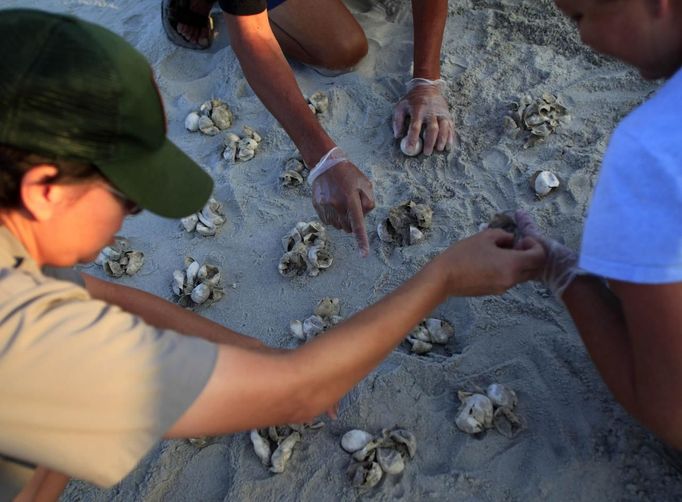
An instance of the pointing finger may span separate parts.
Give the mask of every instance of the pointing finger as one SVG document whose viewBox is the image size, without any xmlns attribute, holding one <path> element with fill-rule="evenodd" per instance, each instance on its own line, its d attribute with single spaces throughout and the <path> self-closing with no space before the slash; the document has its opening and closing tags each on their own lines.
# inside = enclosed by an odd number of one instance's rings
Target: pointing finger
<svg viewBox="0 0 682 502">
<path fill-rule="evenodd" d="M 367 233 L 364 220 L 364 215 L 362 205 L 360 199 L 360 193 L 358 192 L 355 196 L 350 198 L 348 209 L 348 216 L 352 230 L 358 244 L 360 255 L 364 257 L 368 256 L 369 252 L 369 245 Z"/>
</svg>

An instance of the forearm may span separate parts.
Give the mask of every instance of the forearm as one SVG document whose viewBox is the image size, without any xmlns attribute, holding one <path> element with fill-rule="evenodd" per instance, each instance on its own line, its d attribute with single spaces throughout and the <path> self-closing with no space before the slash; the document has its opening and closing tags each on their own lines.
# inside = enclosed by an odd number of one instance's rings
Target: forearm
<svg viewBox="0 0 682 502">
<path fill-rule="evenodd" d="M 447 17 L 447 0 L 413 0 L 412 5 L 414 32 L 414 64 L 413 77 L 417 78 L 440 79 L 440 56 L 445 25 Z"/>
<path fill-rule="evenodd" d="M 291 359 L 292 366 L 304 370 L 298 373 L 301 380 L 298 388 L 304 391 L 302 399 L 304 412 L 312 416 L 320 413 L 343 397 L 350 389 L 382 361 L 404 338 L 411 329 L 447 297 L 442 280 L 442 270 L 431 264 L 395 291 L 374 305 L 360 312 L 345 322 L 297 350 L 284 356 Z"/>
<path fill-rule="evenodd" d="M 256 339 L 242 335 L 226 328 L 221 325 L 154 295 L 141 290 L 101 280 L 86 274 L 82 274 L 87 288 L 92 297 L 118 306 L 127 312 L 137 315 L 153 326 L 163 329 L 170 329 L 185 334 L 199 337 L 217 343 L 229 344 L 242 347 L 259 349 L 265 347 L 263 343 Z"/>
<path fill-rule="evenodd" d="M 315 116 L 310 110 L 299 88 L 292 71 L 282 52 L 278 43 L 268 24 L 267 13 L 251 16 L 235 16 L 225 15 L 232 47 L 238 58 L 246 79 L 264 105 L 280 123 L 299 150 L 307 166 L 314 166 L 325 153 L 336 145 L 324 130 Z"/>
<path fill-rule="evenodd" d="M 634 416 L 639 416 L 636 396 L 634 364 L 632 346 L 627 334 L 627 327 L 620 302 L 616 296 L 610 291 L 602 280 L 593 276 L 578 276 L 567 288 L 562 298 L 572 317 L 580 335 L 601 376 L 617 400 Z"/>
<path fill-rule="evenodd" d="M 429 267 L 375 305 L 354 316 L 295 351 L 267 354 L 252 350 L 221 347 L 213 374 L 205 388 L 192 406 L 166 434 L 169 438 L 199 435 L 217 435 L 277 424 L 303 422 L 321 413 L 335 403 L 390 352 L 417 323 L 445 297 L 441 283 L 442 273 Z"/>
</svg>

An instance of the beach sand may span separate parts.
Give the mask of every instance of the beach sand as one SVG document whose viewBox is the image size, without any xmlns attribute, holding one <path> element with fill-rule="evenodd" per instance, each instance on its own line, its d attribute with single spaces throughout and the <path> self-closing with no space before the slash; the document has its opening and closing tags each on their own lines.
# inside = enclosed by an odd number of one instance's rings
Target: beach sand
<svg viewBox="0 0 682 502">
<path fill-rule="evenodd" d="M 658 88 L 621 63 L 600 57 L 582 45 L 569 21 L 562 18 L 550 0 L 451 0 L 442 54 L 442 72 L 459 136 L 459 146 L 450 154 L 404 158 L 391 134 L 390 115 L 410 76 L 412 43 L 410 1 L 348 1 L 369 38 L 369 53 L 354 72 L 331 77 L 294 63 L 295 75 L 306 96 L 322 89 L 330 98 L 330 110 L 319 118 L 328 132 L 374 182 L 377 207 L 367 218 L 371 244 L 370 257 L 358 259 L 353 237 L 330 228 L 334 265 L 316 277 L 283 278 L 277 272 L 282 236 L 297 222 L 315 219 L 309 188 L 285 189 L 277 181 L 285 160 L 296 151 L 291 141 L 259 101 L 244 78 L 217 13 L 218 37 L 210 51 L 196 52 L 172 46 L 161 28 L 158 0 L 5 0 L 2 7 L 27 6 L 74 14 L 109 27 L 135 45 L 152 63 L 166 107 L 170 137 L 216 179 L 215 197 L 225 205 L 228 222 L 214 238 L 187 234 L 178 222 L 146 214 L 128 220 L 121 232 L 147 259 L 139 274 L 120 281 L 171 299 L 170 278 L 187 255 L 221 264 L 227 295 L 198 313 L 274 346 L 294 347 L 288 331 L 289 320 L 307 317 L 320 297 L 339 297 L 346 317 L 380 299 L 452 242 L 472 234 L 497 211 L 519 207 L 530 211 L 547 233 L 577 250 L 588 205 L 608 138 L 616 122 Z M 246 433 L 214 438 L 203 449 L 181 440 L 161 442 L 123 482 L 108 491 L 77 481 L 70 484 L 62 500 L 173 501 L 328 501 L 364 499 L 507 501 L 681 500 L 682 476 L 666 458 L 661 443 L 629 417 L 609 395 L 564 308 L 537 284 L 524 284 L 499 297 L 454 298 L 441 305 L 434 314 L 453 323 L 456 333 L 448 345 L 430 356 L 415 356 L 401 346 L 343 400 L 339 419 L 305 435 L 283 474 L 272 475 L 259 463 Z M 418 452 L 401 476 L 390 476 L 370 491 L 361 493 L 352 488 L 346 474 L 350 456 L 339 447 L 340 435 L 354 427 L 374 432 L 397 424 L 416 433 Z M 505 383 L 517 391 L 525 429 L 511 440 L 492 430 L 482 437 L 468 436 L 454 426 L 459 391 L 493 382 Z M 222 136 L 210 137 L 184 130 L 185 115 L 211 97 L 224 99 L 236 113 L 235 132 L 248 123 L 265 138 L 253 160 L 233 165 L 220 159 Z M 559 95 L 573 118 L 543 142 L 525 150 L 523 139 L 509 134 L 503 124 L 512 102 L 527 94 L 537 97 L 546 92 Z M 399 249 L 379 242 L 375 228 L 391 207 L 409 198 L 430 204 L 435 216 L 424 243 Z M 529 177 L 540 168 L 555 172 L 563 182 L 558 192 L 539 200 L 529 187 Z M 85 270 L 103 277 L 98 266 Z"/>
</svg>

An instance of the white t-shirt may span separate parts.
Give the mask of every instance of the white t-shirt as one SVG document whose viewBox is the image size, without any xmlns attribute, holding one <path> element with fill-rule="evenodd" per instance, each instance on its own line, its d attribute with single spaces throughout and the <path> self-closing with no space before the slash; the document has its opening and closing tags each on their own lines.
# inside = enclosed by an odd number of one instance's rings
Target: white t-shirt
<svg viewBox="0 0 682 502">
<path fill-rule="evenodd" d="M 641 284 L 662 284 L 682 281 L 682 70 L 679 70 L 653 97 L 632 112 L 619 124 L 612 137 L 604 159 L 599 179 L 591 202 L 583 236 L 580 266 L 589 272 L 608 278 Z"/>
</svg>

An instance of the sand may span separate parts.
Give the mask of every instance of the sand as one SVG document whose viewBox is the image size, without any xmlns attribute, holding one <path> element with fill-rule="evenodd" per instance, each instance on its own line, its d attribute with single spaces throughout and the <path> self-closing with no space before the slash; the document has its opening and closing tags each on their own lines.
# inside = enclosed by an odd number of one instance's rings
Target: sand
<svg viewBox="0 0 682 502">
<path fill-rule="evenodd" d="M 369 54 L 353 73 L 329 77 L 295 63 L 296 78 L 307 96 L 320 89 L 329 94 L 330 110 L 320 118 L 325 128 L 374 182 L 377 206 L 367 219 L 371 243 L 370 257 L 358 260 L 352 237 L 331 229 L 335 263 L 316 278 L 286 279 L 277 274 L 281 238 L 297 221 L 314 219 L 309 189 L 285 190 L 277 182 L 284 162 L 296 149 L 250 89 L 217 17 L 220 34 L 211 50 L 202 54 L 170 45 L 161 29 L 158 0 L 4 0 L 3 6 L 29 6 L 74 14 L 109 27 L 134 44 L 151 61 L 166 105 L 170 137 L 216 178 L 215 197 L 225 204 L 228 221 L 216 237 L 204 238 L 185 233 L 177 222 L 147 214 L 127 220 L 121 232 L 148 258 L 140 274 L 120 281 L 171 299 L 170 276 L 187 255 L 220 263 L 225 275 L 227 296 L 199 313 L 275 346 L 294 346 L 287 332 L 289 320 L 305 318 L 322 296 L 339 296 L 345 317 L 382 297 L 448 244 L 473 233 L 497 211 L 517 207 L 531 211 L 548 234 L 577 249 L 586 212 L 609 135 L 617 121 L 657 88 L 623 65 L 601 57 L 581 45 L 574 30 L 548 0 L 451 0 L 442 54 L 442 72 L 459 136 L 459 146 L 451 154 L 404 158 L 390 132 L 390 114 L 409 77 L 412 47 L 410 1 L 348 2 L 369 37 Z M 401 346 L 343 400 L 339 419 L 317 432 L 306 434 L 283 474 L 271 475 L 259 464 L 246 433 L 214 438 L 203 449 L 182 441 L 162 441 L 123 482 L 107 491 L 82 482 L 71 482 L 62 500 L 174 501 L 253 500 L 337 501 L 364 498 L 375 500 L 679 500 L 682 496 L 681 474 L 665 459 L 661 443 L 635 423 L 608 394 L 565 310 L 538 284 L 525 284 L 499 297 L 454 298 L 441 305 L 434 314 L 450 321 L 457 331 L 451 342 L 434 356 L 414 356 Z M 398 424 L 415 432 L 419 451 L 401 476 L 389 478 L 365 494 L 353 490 L 345 474 L 350 457 L 338 446 L 341 435 L 351 427 L 375 431 Z M 477 439 L 456 429 L 457 390 L 495 381 L 514 387 L 526 428 L 512 440 L 492 431 Z M 221 138 L 187 133 L 182 124 L 187 113 L 212 96 L 226 100 L 235 112 L 237 133 L 245 123 L 256 128 L 265 138 L 254 160 L 231 166 L 220 159 Z M 503 117 L 523 94 L 538 96 L 545 92 L 559 94 L 573 119 L 540 144 L 524 150 L 523 141 L 505 132 Z M 408 198 L 427 202 L 434 208 L 434 226 L 424 243 L 404 249 L 381 244 L 374 230 L 390 207 Z M 563 181 L 559 192 L 539 201 L 529 188 L 528 179 L 537 169 L 550 169 Z M 86 271 L 103 276 L 95 266 Z"/>
</svg>

